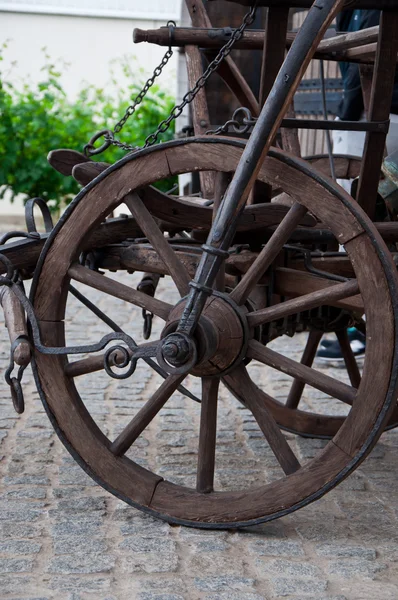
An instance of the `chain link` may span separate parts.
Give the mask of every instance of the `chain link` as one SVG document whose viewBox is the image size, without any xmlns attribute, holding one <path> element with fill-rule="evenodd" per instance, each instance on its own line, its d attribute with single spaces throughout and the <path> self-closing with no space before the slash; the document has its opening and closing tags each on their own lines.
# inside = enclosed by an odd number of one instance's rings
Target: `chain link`
<svg viewBox="0 0 398 600">
<path fill-rule="evenodd" d="M 239 28 L 234 30 L 230 39 L 220 50 L 215 58 L 208 66 L 204 73 L 196 82 L 194 87 L 185 94 L 180 104 L 174 106 L 167 118 L 160 122 L 156 130 L 145 139 L 144 149 L 153 145 L 158 141 L 159 136 L 167 131 L 172 123 L 182 114 L 184 109 L 187 105 L 191 104 L 199 92 L 204 86 L 209 78 L 218 68 L 220 64 L 230 53 L 235 43 L 241 39 L 246 28 L 254 22 L 257 8 L 257 2 L 255 2 L 248 13 L 244 17 L 243 21 Z M 124 115 L 115 126 L 112 133 L 109 131 L 104 133 L 105 142 L 103 150 L 111 144 L 128 151 L 134 151 L 138 149 L 133 146 L 116 139 L 114 134 L 118 134 L 123 128 L 128 119 L 135 113 L 138 105 L 142 102 L 146 95 L 169 61 L 173 53 L 170 43 L 170 47 L 164 56 L 160 64 L 155 70 L 133 102 L 127 109 Z M 90 140 L 85 149 L 88 154 L 94 153 L 94 147 Z M 168 22 L 167 26 L 170 28 L 170 41 L 172 42 L 174 22 Z"/>
</svg>

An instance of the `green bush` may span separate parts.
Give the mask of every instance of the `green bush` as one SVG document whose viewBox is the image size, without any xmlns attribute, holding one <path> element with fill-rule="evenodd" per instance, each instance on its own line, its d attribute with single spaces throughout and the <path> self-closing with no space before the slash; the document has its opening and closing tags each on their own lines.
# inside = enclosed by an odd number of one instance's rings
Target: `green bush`
<svg viewBox="0 0 398 600">
<path fill-rule="evenodd" d="M 131 59 L 126 58 L 112 65 L 111 92 L 89 84 L 84 85 L 75 101 L 68 99 L 62 85 L 61 72 L 45 53 L 46 63 L 42 69 L 43 79 L 39 84 L 25 83 L 20 89 L 0 74 L 0 199 L 9 189 L 12 198 L 22 193 L 29 197 L 39 196 L 45 199 L 55 211 L 72 200 L 80 188 L 77 182 L 56 172 L 46 161 L 50 149 L 67 148 L 81 151 L 93 134 L 102 129 L 112 129 L 140 90 L 145 79 L 141 70 L 133 68 Z M 156 83 L 118 137 L 122 141 L 134 146 L 142 146 L 147 136 L 155 130 L 159 122 L 168 115 L 175 100 Z M 113 146 L 95 159 L 112 163 L 125 156 L 126 152 Z M 162 137 L 162 142 L 172 138 L 174 127 L 170 128 Z M 163 183 L 163 189 L 170 188 L 174 182 L 170 181 Z M 0 62 L 6 46 L 0 49 Z M 115 72 L 120 72 L 122 77 L 116 77 Z"/>
</svg>

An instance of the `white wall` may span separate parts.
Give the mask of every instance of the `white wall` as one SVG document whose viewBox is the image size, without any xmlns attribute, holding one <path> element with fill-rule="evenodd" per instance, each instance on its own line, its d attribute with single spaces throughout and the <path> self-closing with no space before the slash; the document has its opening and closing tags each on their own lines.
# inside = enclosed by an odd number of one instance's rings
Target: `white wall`
<svg viewBox="0 0 398 600">
<path fill-rule="evenodd" d="M 165 16 L 164 20 L 143 20 L 120 18 L 102 18 L 1 11 L 2 5 L 0 1 L 0 44 L 9 39 L 9 45 L 0 68 L 15 83 L 26 81 L 28 77 L 33 81 L 39 81 L 41 76 L 40 70 L 44 63 L 42 48 L 45 47 L 52 60 L 60 59 L 69 64 L 63 71 L 63 85 L 69 96 L 73 98 L 84 81 L 104 87 L 109 81 L 109 66 L 112 60 L 128 55 L 136 58 L 137 66 L 142 67 L 146 75 L 151 74 L 165 52 L 165 48 L 145 43 L 135 45 L 132 40 L 132 33 L 135 26 L 144 29 L 162 27 L 169 17 Z M 175 94 L 177 56 L 176 52 L 162 75 L 161 81 L 166 88 Z M 22 212 L 22 203 L 10 205 L 3 199 L 0 203 L 0 214 Z M 175 17 L 173 12 L 169 18 Z"/>
</svg>

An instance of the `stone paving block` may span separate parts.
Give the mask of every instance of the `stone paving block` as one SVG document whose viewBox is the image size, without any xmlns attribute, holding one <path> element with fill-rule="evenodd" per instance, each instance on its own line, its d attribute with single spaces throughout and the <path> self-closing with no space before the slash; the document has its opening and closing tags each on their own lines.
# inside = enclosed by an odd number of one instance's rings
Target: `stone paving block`
<svg viewBox="0 0 398 600">
<path fill-rule="evenodd" d="M 175 552 L 167 552 L 162 554 L 154 553 L 137 553 L 130 556 L 123 556 L 121 560 L 123 573 L 169 573 L 177 571 L 179 560 L 179 555 Z"/>
<path fill-rule="evenodd" d="M 293 577 L 285 578 L 287 577 L 273 577 L 271 580 L 272 587 L 277 596 L 289 596 L 322 594 L 327 590 L 328 584 L 328 580 L 304 579 L 297 579 Z"/>
<path fill-rule="evenodd" d="M 53 577 L 50 581 L 49 586 L 51 590 L 57 590 L 57 592 L 81 591 L 89 593 L 105 591 L 110 589 L 112 580 L 109 576 L 109 578 L 99 577 L 94 579 L 85 577 L 77 577 L 68 573 L 69 575 L 60 577 L 60 576 Z"/>
<path fill-rule="evenodd" d="M 134 536 L 125 539 L 119 546 L 122 550 L 127 550 L 128 552 L 141 553 L 149 553 L 158 552 L 159 554 L 166 553 L 175 553 L 177 548 L 176 542 L 171 540 L 154 538 L 149 538 Z"/>
<path fill-rule="evenodd" d="M 322 572 L 319 567 L 311 564 L 309 562 L 305 563 L 301 561 L 291 561 L 279 559 L 272 559 L 270 560 L 258 562 L 264 573 L 270 574 L 274 576 L 275 574 L 294 577 L 307 578 L 318 578 L 322 576 Z"/>
<path fill-rule="evenodd" d="M 0 509 L 0 521 L 13 522 L 33 522 L 38 520 L 42 514 L 42 512 L 35 510 L 8 510 Z"/>
<path fill-rule="evenodd" d="M 142 592 L 137 595 L 137 600 L 185 600 L 183 596 L 174 594 L 161 594 L 150 592 Z"/>
<path fill-rule="evenodd" d="M 105 573 L 112 570 L 115 564 L 115 558 L 111 556 L 100 554 L 90 554 L 86 555 L 82 554 L 76 554 L 72 555 L 65 555 L 56 557 L 51 560 L 48 569 L 48 573 L 79 574 Z"/>
<path fill-rule="evenodd" d="M 388 566 L 382 563 L 372 562 L 366 560 L 356 559 L 350 560 L 342 560 L 330 563 L 328 567 L 328 572 L 331 574 L 335 574 L 347 579 L 358 577 L 371 579 L 375 579 L 378 573 L 386 569 Z"/>
<path fill-rule="evenodd" d="M 78 520 L 74 519 L 75 520 L 62 521 L 55 523 L 52 530 L 54 535 L 66 536 L 71 535 L 95 535 L 102 526 L 103 522 L 99 516 L 94 518 L 84 519 L 82 518 Z"/>
<path fill-rule="evenodd" d="M 303 556 L 304 554 L 303 543 L 285 540 L 274 540 L 257 540 L 253 543 L 249 543 L 249 549 L 253 554 L 263 556 L 286 556 L 290 557 Z"/>
<path fill-rule="evenodd" d="M 0 590 L 3 595 L 8 595 L 22 592 L 27 589 L 30 585 L 32 580 L 31 577 L 14 575 L 0 575 Z"/>
<path fill-rule="evenodd" d="M 76 465 L 69 465 L 65 466 L 61 466 L 59 469 L 59 483 L 62 485 L 77 485 L 82 484 L 86 486 L 92 486 L 96 485 L 94 481 L 86 474 L 80 466 Z"/>
<path fill-rule="evenodd" d="M 362 546 L 356 546 L 332 544 L 327 543 L 320 545 L 316 546 L 315 550 L 318 555 L 327 557 L 336 558 L 338 557 L 343 558 L 353 558 L 365 560 L 376 560 L 376 553 L 375 549 L 369 548 Z"/>
<path fill-rule="evenodd" d="M 196 589 L 202 592 L 208 592 L 206 591 L 217 592 L 228 590 L 243 592 L 252 590 L 256 580 L 250 578 L 233 576 L 220 575 L 212 577 L 195 578 L 194 583 Z"/>
<path fill-rule="evenodd" d="M 194 554 L 187 562 L 188 569 L 196 572 L 217 575 L 221 574 L 227 576 L 232 575 L 242 577 L 245 575 L 244 563 L 242 557 L 236 556 L 237 555 L 231 556 L 226 553 L 214 554 L 213 553 L 209 555 L 203 554 Z"/>
<path fill-rule="evenodd" d="M 33 560 L 29 559 L 0 558 L 0 573 L 12 573 L 31 572 L 33 569 Z"/>
<path fill-rule="evenodd" d="M 256 593 L 228 592 L 223 593 L 219 593 L 207 595 L 205 596 L 205 600 L 268 600 L 264 595 L 260 595 Z"/>
<path fill-rule="evenodd" d="M 4 554 L 25 555 L 34 554 L 39 553 L 42 547 L 42 544 L 36 542 L 21 540 L 9 540 L 0 542 L 0 554 Z"/>
<path fill-rule="evenodd" d="M 56 487 L 51 489 L 51 492 L 54 498 L 72 498 L 80 495 L 86 491 L 86 487 L 82 486 L 76 487 L 68 486 L 63 487 Z"/>
<path fill-rule="evenodd" d="M 1 495 L 1 498 L 8 499 L 45 499 L 47 495 L 47 490 L 43 487 L 28 487 L 26 488 L 21 488 L 14 490 L 10 490 Z"/>
<path fill-rule="evenodd" d="M 45 476 L 35 475 L 23 475 L 19 477 L 10 477 L 8 476 L 4 478 L 4 483 L 8 485 L 21 485 L 25 486 L 30 485 L 40 485 L 49 486 L 50 482 L 49 478 Z"/>
<path fill-rule="evenodd" d="M 108 550 L 108 544 L 106 540 L 101 538 L 80 536 L 73 536 L 69 537 L 61 537 L 59 538 L 55 537 L 53 541 L 53 550 L 55 555 L 79 553 L 90 554 L 97 554 L 105 552 Z"/>
<path fill-rule="evenodd" d="M 0 522 L 0 539 L 18 538 L 22 538 L 35 539 L 39 540 L 43 531 L 41 527 L 24 523 L 16 522 Z"/>
</svg>

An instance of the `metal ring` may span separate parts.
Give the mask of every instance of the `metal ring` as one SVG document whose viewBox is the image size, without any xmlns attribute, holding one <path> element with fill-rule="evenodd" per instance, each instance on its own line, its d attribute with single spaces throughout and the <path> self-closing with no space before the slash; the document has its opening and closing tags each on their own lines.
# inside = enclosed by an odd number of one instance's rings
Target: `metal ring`
<svg viewBox="0 0 398 600">
<path fill-rule="evenodd" d="M 105 129 L 96 133 L 89 141 L 84 147 L 83 151 L 86 157 L 97 155 L 103 152 L 108 149 L 112 142 L 113 134 L 110 130 Z M 95 142 L 99 139 L 105 136 L 108 138 L 100 147 L 96 148 L 94 146 Z"/>
<path fill-rule="evenodd" d="M 249 109 L 245 107 L 238 107 L 233 114 L 232 121 L 233 121 L 232 125 L 235 132 L 242 134 L 249 133 L 247 132 L 250 130 L 251 124 L 244 121 L 249 121 L 253 118 Z M 239 117 L 241 112 L 243 113 L 242 123 L 241 125 L 239 121 Z"/>
<path fill-rule="evenodd" d="M 43 219 L 46 233 L 50 233 L 54 226 L 50 211 L 45 201 L 41 198 L 37 197 L 38 198 L 29 199 L 25 206 L 25 220 L 27 229 L 29 233 L 38 233 L 34 213 L 34 207 L 36 206 L 40 209 Z"/>
<path fill-rule="evenodd" d="M 172 47 L 174 43 L 175 39 L 175 31 L 176 25 L 175 21 L 171 20 L 170 19 L 167 23 L 167 26 L 169 30 L 169 51 L 172 51 Z"/>
<path fill-rule="evenodd" d="M 195 281 L 191 281 L 189 284 L 190 287 L 195 289 L 199 291 L 204 293 L 209 296 L 213 294 L 213 289 L 207 286 L 201 284 Z"/>
</svg>

